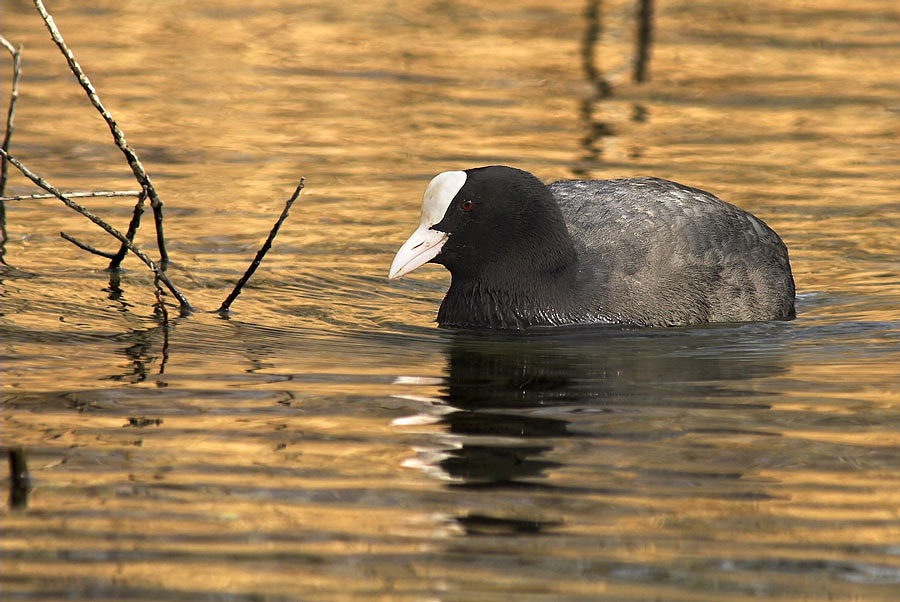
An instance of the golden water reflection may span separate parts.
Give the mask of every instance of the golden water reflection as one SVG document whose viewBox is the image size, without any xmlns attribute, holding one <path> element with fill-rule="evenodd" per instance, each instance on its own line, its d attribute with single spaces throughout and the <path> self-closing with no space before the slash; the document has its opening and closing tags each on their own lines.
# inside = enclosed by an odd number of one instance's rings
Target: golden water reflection
<svg viewBox="0 0 900 602">
<path fill-rule="evenodd" d="M 33 485 L 26 510 L 2 509 L 3 590 L 22 599 L 453 600 L 585 600 L 894 599 L 900 579 L 898 344 L 900 120 L 896 69 L 900 56 L 900 12 L 892 2 L 658 2 L 649 83 L 630 83 L 633 4 L 602 2 L 604 30 L 592 54 L 614 93 L 601 99 L 582 69 L 586 2 L 438 3 L 302 4 L 259 0 L 239 3 L 52 2 L 55 20 L 154 178 L 165 203 L 173 277 L 198 308 L 216 308 L 245 267 L 301 174 L 308 184 L 262 267 L 225 320 L 205 313 L 163 319 L 154 312 L 151 277 L 131 258 L 117 283 L 96 262 L 58 238 L 61 230 L 106 249 L 110 241 L 53 201 L 8 203 L 2 292 L 2 448 L 24 448 Z M 437 266 L 395 283 L 384 279 L 391 256 L 415 222 L 423 186 L 438 171 L 496 162 L 519 165 L 546 179 L 653 174 L 705 188 L 758 214 L 783 235 L 789 247 L 800 297 L 795 322 L 677 330 L 576 333 L 525 340 L 459 336 L 434 328 L 433 317 L 449 278 Z M 132 189 L 134 182 L 27 2 L 3 2 L 3 36 L 26 47 L 13 153 L 63 189 Z M 132 211 L 122 199 L 91 199 L 88 206 L 120 225 Z M 33 192 L 18 175 L 8 191 Z M 146 229 L 137 242 L 152 247 Z"/>
</svg>

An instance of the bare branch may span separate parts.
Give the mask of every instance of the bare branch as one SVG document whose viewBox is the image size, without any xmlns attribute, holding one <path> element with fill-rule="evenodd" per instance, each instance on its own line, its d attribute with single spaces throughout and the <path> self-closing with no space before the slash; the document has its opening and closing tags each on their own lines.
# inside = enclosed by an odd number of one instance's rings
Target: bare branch
<svg viewBox="0 0 900 602">
<path fill-rule="evenodd" d="M 10 155 L 4 150 L 0 148 L 0 155 L 12 164 L 39 187 L 53 194 L 69 207 L 81 214 L 119 240 L 133 253 L 139 257 L 166 286 L 179 302 L 183 312 L 190 312 L 192 308 L 187 300 L 168 278 L 158 265 L 151 260 L 146 254 L 135 246 L 126 236 L 79 204 L 71 200 L 42 178 L 31 171 L 14 157 Z"/>
<path fill-rule="evenodd" d="M 133 241 L 135 233 L 140 224 L 141 217 L 144 210 L 144 201 L 146 197 L 146 191 L 141 191 L 138 196 L 133 212 L 132 217 L 125 235 L 128 240 Z M 116 254 L 110 257 L 111 261 L 107 269 L 114 270 L 118 269 L 124 259 L 128 250 L 126 245 L 122 244 Z"/>
<path fill-rule="evenodd" d="M 126 190 L 122 191 L 100 191 L 78 192 L 70 192 L 62 193 L 68 198 L 83 198 L 106 197 L 131 197 L 141 195 L 142 191 L 136 190 Z M 0 197 L 0 201 L 15 201 L 54 199 L 58 198 L 52 194 L 31 194 L 29 195 L 5 196 Z"/>
<path fill-rule="evenodd" d="M 10 142 L 14 127 L 14 118 L 16 102 L 18 97 L 18 83 L 20 75 L 20 67 L 22 46 L 15 47 L 0 35 L 0 42 L 7 51 L 11 53 L 13 64 L 13 75 L 11 85 L 11 90 L 5 127 L 4 137 L 0 146 L 4 151 L 8 151 Z M 0 169 L 0 197 L 3 194 L 8 176 L 8 163 L 4 160 Z"/>
<path fill-rule="evenodd" d="M 284 220 L 288 217 L 289 211 L 292 205 L 299 196 L 304 186 L 305 178 L 301 177 L 300 181 L 293 194 L 286 202 L 283 211 L 271 230 L 269 235 L 246 271 L 227 298 L 223 302 L 217 312 L 223 315 L 228 313 L 230 306 L 240 293 L 243 287 L 253 274 L 258 267 L 263 257 L 268 251 Z"/>
<path fill-rule="evenodd" d="M 143 212 L 143 205 L 145 197 L 143 191 L 132 190 L 124 191 L 103 191 L 75 192 L 63 193 L 68 198 L 121 197 L 134 196 L 138 197 L 129 227 L 125 235 L 129 240 L 133 240 L 136 231 L 140 223 L 140 218 Z M 108 269 L 117 269 L 129 250 L 125 245 L 121 245 L 119 250 L 115 253 L 102 252 L 88 247 L 62 233 L 63 238 L 90 252 L 103 256 L 111 260 Z M 0 201 L 11 201 L 57 199 L 56 195 L 50 194 L 31 194 L 6 197 L 0 197 Z"/>
<path fill-rule="evenodd" d="M 9 53 L 14 55 L 17 49 L 7 40 L 0 34 L 0 43 Z"/>
<path fill-rule="evenodd" d="M 64 232 L 60 232 L 60 236 L 71 243 L 80 248 L 91 253 L 111 259 L 114 257 L 113 253 L 104 252 L 82 242 L 69 235 Z"/>
<path fill-rule="evenodd" d="M 138 182 L 146 192 L 154 212 L 158 248 L 160 253 L 160 262 L 164 267 L 168 262 L 168 256 L 165 247 L 162 222 L 163 218 L 162 211 L 163 205 L 156 192 L 145 169 L 134 151 L 127 143 L 123 133 L 112 116 L 104 106 L 89 79 L 66 44 L 54 22 L 53 17 L 48 13 L 41 0 L 33 0 L 35 7 L 43 19 L 54 41 L 65 57 L 70 68 L 87 94 L 92 104 L 105 120 L 112 134 L 116 144 L 123 153 Z"/>
</svg>

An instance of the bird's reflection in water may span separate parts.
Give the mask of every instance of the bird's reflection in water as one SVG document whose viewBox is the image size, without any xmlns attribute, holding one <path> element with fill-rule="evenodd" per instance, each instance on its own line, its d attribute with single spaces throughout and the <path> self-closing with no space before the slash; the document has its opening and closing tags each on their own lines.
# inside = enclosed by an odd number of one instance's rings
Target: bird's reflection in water
<svg viewBox="0 0 900 602">
<path fill-rule="evenodd" d="M 547 474 L 564 466 L 552 452 L 561 439 L 575 438 L 649 442 L 682 435 L 681 431 L 644 428 L 627 432 L 604 426 L 603 414 L 613 418 L 627 412 L 646 413 L 649 419 L 664 409 L 741 412 L 767 410 L 763 392 L 742 389 L 739 382 L 784 371 L 774 355 L 749 363 L 745 354 L 727 352 L 735 332 L 728 328 L 638 331 L 609 329 L 536 336 L 504 336 L 457 333 L 446 349 L 447 369 L 440 397 L 434 400 L 444 432 L 432 450 L 421 450 L 418 465 L 443 478 L 453 490 L 510 490 L 615 495 L 616 490 L 553 484 Z M 466 533 L 537 533 L 556 522 L 469 513 L 455 518 Z M 739 480 L 741 473 L 726 475 Z M 670 474 L 685 476 L 673 469 Z M 590 424 L 585 429 L 582 418 Z"/>
</svg>

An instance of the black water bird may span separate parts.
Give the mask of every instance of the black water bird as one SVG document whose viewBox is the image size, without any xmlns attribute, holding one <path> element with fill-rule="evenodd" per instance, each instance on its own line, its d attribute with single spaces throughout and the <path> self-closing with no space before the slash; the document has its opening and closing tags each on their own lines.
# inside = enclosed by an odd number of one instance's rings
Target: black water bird
<svg viewBox="0 0 900 602">
<path fill-rule="evenodd" d="M 447 327 L 511 329 L 582 324 L 624 324 L 638 326 L 673 326 L 717 322 L 788 320 L 794 318 L 795 289 L 786 247 L 780 237 L 759 218 L 704 191 L 662 179 L 647 177 L 611 180 L 562 180 L 546 185 L 528 172 L 503 165 L 440 173 L 429 183 L 423 198 L 420 225 L 395 255 L 388 277 L 398 278 L 428 262 L 443 264 L 451 273 L 451 284 L 437 314 L 437 323 Z"/>
</svg>

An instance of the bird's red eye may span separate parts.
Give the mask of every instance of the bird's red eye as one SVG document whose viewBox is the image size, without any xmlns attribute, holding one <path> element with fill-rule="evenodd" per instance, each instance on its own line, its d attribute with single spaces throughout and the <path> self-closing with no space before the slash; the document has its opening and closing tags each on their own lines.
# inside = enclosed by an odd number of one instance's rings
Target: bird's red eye
<svg viewBox="0 0 900 602">
<path fill-rule="evenodd" d="M 466 199 L 467 200 L 463 200 L 460 204 L 460 207 L 462 210 L 467 212 L 472 210 L 474 204 L 473 201 Z"/>
</svg>

